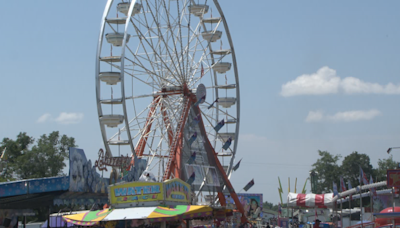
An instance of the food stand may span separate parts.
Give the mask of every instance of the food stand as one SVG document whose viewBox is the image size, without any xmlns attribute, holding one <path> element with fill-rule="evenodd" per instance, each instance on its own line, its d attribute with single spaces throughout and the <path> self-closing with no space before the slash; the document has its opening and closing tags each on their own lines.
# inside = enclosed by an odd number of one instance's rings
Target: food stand
<svg viewBox="0 0 400 228">
<path fill-rule="evenodd" d="M 102 210 L 91 211 L 73 215 L 66 215 L 62 218 L 67 222 L 79 226 L 96 226 L 110 228 L 157 227 L 180 227 L 184 226 L 189 227 L 190 220 L 198 219 L 211 221 L 215 219 L 224 220 L 227 215 L 231 215 L 231 211 L 222 207 L 216 208 L 204 205 L 191 205 L 191 189 L 189 184 L 179 179 L 175 178 L 164 182 L 127 182 L 110 185 L 108 191 L 108 195 L 111 206 Z"/>
</svg>

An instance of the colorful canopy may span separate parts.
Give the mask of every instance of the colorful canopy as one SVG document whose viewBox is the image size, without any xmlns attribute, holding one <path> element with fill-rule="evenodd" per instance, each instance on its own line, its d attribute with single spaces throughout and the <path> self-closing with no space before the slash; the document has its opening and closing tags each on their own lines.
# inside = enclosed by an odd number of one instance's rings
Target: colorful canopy
<svg viewBox="0 0 400 228">
<path fill-rule="evenodd" d="M 130 220 L 141 219 L 148 219 L 152 222 L 169 221 L 183 219 L 191 219 L 205 217 L 213 215 L 213 210 L 210 206 L 190 205 L 179 205 L 172 207 L 142 207 L 119 209 L 107 209 L 99 211 L 93 211 L 79 214 L 62 216 L 67 222 L 82 226 L 90 226 L 102 221 Z"/>
<path fill-rule="evenodd" d="M 71 223 L 82 226 L 91 226 L 97 223 L 106 217 L 113 210 L 108 209 L 104 209 L 104 210 L 91 211 L 83 213 L 71 215 L 67 215 L 63 216 L 63 220 L 64 219 L 69 223 Z"/>
<path fill-rule="evenodd" d="M 157 207 L 147 218 L 151 221 L 166 221 L 180 219 L 190 219 L 208 216 L 211 216 L 212 214 L 213 209 L 212 208 L 208 206 L 192 205 L 179 205 L 171 208 L 165 207 Z"/>
<path fill-rule="evenodd" d="M 333 195 L 332 193 L 324 194 L 305 194 L 289 193 L 288 196 L 288 206 L 291 207 L 315 207 L 322 208 L 333 207 L 334 204 L 333 199 Z"/>
</svg>

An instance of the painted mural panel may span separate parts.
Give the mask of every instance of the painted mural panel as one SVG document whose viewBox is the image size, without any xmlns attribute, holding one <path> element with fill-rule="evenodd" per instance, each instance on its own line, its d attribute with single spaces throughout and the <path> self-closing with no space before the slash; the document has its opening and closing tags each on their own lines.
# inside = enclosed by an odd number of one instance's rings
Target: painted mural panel
<svg viewBox="0 0 400 228">
<path fill-rule="evenodd" d="M 0 209 L 0 227 L 9 228 L 17 228 L 18 226 L 18 216 L 19 214 L 17 210 L 7 209 Z"/>
<path fill-rule="evenodd" d="M 96 168 L 92 164 L 91 160 L 87 160 L 84 150 L 77 148 L 69 148 L 70 154 L 70 174 L 69 178 L 70 184 L 69 191 L 80 192 L 107 193 L 110 182 L 110 178 L 103 177 L 97 172 Z M 133 181 L 138 180 L 140 176 L 146 168 L 148 162 L 144 159 L 138 159 L 138 161 L 135 161 L 135 165 L 128 171 L 123 172 L 123 174 L 115 178 L 117 183 L 122 181 L 129 182 Z"/>
<path fill-rule="evenodd" d="M 253 194 L 241 193 L 237 194 L 237 195 L 244 209 L 246 217 L 251 221 L 253 220 L 262 219 L 263 215 L 262 212 L 263 198 L 263 194 Z M 235 210 L 237 209 L 235 203 L 233 199 L 230 195 L 225 195 L 227 206 Z"/>
</svg>

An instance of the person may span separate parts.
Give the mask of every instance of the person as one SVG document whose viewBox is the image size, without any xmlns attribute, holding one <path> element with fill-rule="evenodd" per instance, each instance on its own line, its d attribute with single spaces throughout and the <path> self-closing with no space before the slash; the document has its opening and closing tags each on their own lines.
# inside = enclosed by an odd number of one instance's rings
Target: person
<svg viewBox="0 0 400 228">
<path fill-rule="evenodd" d="M 318 219 L 315 220 L 314 228 L 320 228 L 320 222 L 322 222 Z"/>
<path fill-rule="evenodd" d="M 271 228 L 268 222 L 266 228 Z"/>
<path fill-rule="evenodd" d="M 250 204 L 250 205 L 247 215 L 248 217 L 254 219 L 260 217 L 261 208 L 260 208 L 258 203 L 255 199 L 251 199 Z"/>
</svg>

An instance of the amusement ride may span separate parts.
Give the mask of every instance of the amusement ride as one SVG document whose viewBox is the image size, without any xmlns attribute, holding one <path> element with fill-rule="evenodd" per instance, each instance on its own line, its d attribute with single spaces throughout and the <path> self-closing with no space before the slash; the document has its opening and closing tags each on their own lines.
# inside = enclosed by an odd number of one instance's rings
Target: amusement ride
<svg viewBox="0 0 400 228">
<path fill-rule="evenodd" d="M 132 165 L 138 159 L 147 159 L 146 171 L 150 172 L 158 182 L 174 178 L 179 178 L 190 183 L 198 198 L 204 192 L 217 192 L 216 200 L 222 205 L 226 204 L 224 193 L 229 193 L 242 215 L 242 222 L 246 221 L 243 208 L 230 182 L 237 151 L 240 117 L 240 103 L 239 78 L 234 48 L 226 20 L 217 0 L 158 0 L 148 1 L 144 0 L 120 1 L 108 0 L 102 17 L 96 57 L 96 97 L 99 122 L 107 156 L 120 156 L 126 154 L 132 157 Z"/>
</svg>

